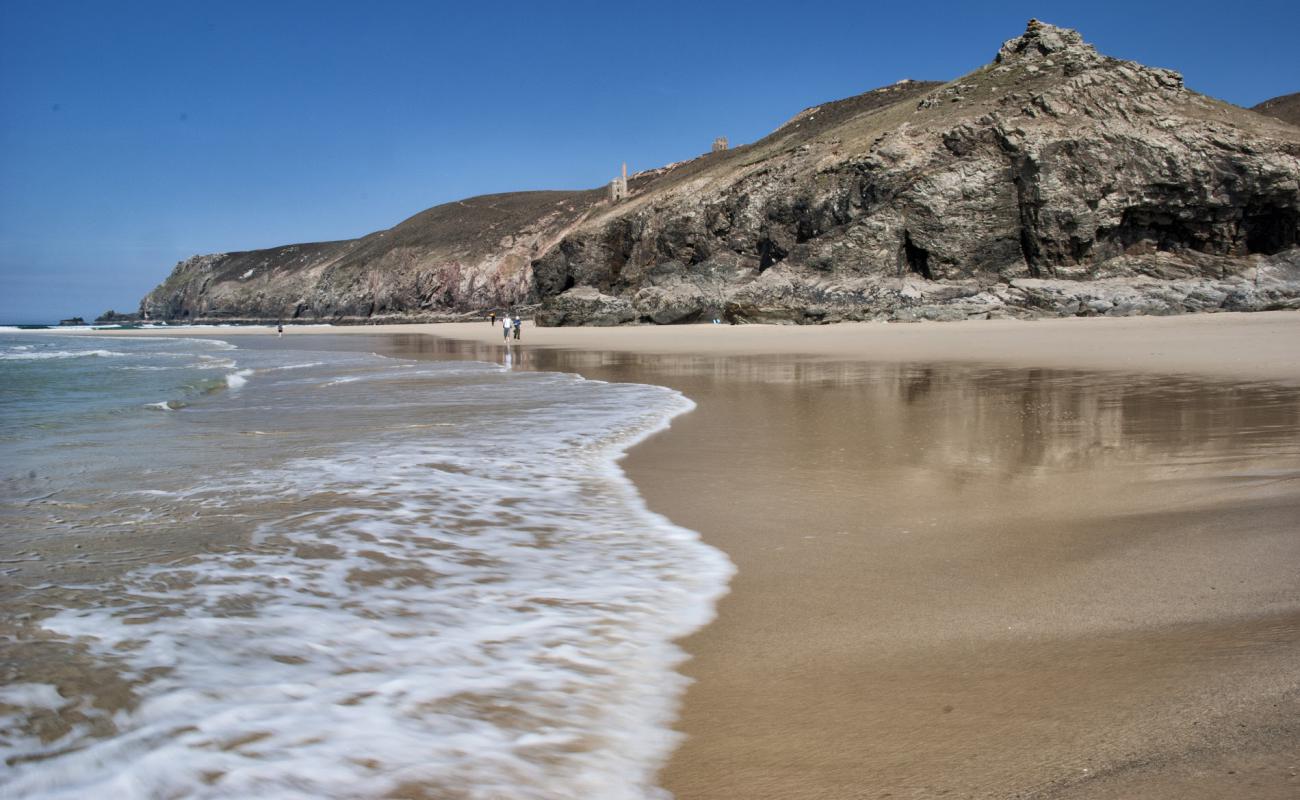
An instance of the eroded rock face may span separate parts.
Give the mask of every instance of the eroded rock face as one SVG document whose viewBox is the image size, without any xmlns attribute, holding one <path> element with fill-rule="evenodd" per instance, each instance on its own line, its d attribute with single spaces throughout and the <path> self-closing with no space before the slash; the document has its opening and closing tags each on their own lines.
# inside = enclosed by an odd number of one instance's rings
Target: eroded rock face
<svg viewBox="0 0 1300 800">
<path fill-rule="evenodd" d="M 1296 130 L 1186 90 L 1178 73 L 1102 57 L 1075 32 L 1032 21 L 1024 35 L 1005 43 L 989 66 L 916 97 L 871 109 L 793 143 L 781 131 L 749 148 L 745 166 L 708 170 L 694 180 L 635 192 L 624 205 L 595 216 L 534 266 L 539 296 L 546 299 L 552 286 L 587 284 L 631 301 L 641 321 L 669 322 L 702 318 L 719 306 L 731 321 L 821 322 L 845 319 L 945 319 L 975 316 L 1164 313 L 1235 308 L 1287 307 L 1300 292 L 1293 267 L 1300 226 L 1300 136 Z M 661 285 L 673 285 L 672 312 L 664 315 Z"/>
<path fill-rule="evenodd" d="M 538 324 L 684 323 L 714 319 L 805 324 L 858 319 L 956 319 L 969 317 L 1157 313 L 1291 307 L 1300 293 L 1296 265 L 1300 231 L 1300 128 L 1186 90 L 1178 73 L 1105 57 L 1071 31 L 1032 21 L 1024 33 L 1002 45 L 989 65 L 947 84 L 909 81 L 807 109 L 758 142 L 631 176 L 628 198 L 612 204 L 603 191 L 512 193 L 446 204 L 364 239 L 190 259 L 141 303 L 152 318 L 419 319 L 541 302 Z"/>
</svg>

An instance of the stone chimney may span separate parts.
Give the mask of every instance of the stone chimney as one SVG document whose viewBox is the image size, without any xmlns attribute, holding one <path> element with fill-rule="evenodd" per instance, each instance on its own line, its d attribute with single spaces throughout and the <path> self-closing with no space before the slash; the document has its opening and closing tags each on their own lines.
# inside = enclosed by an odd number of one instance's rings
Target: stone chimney
<svg viewBox="0 0 1300 800">
<path fill-rule="evenodd" d="M 627 166 L 625 161 L 622 166 L 622 175 L 612 180 L 609 185 L 609 198 L 611 202 L 617 202 L 628 197 L 627 170 Z"/>
</svg>

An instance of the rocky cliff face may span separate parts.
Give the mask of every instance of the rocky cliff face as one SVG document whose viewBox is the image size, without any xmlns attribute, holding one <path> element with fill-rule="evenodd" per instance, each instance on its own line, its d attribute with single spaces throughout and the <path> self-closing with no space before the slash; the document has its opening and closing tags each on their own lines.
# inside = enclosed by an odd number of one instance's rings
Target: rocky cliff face
<svg viewBox="0 0 1300 800">
<path fill-rule="evenodd" d="M 721 317 L 734 321 L 821 322 L 848 319 L 954 319 L 967 317 L 1147 313 L 1300 307 L 1300 128 L 1186 90 L 1178 73 L 1103 57 L 1072 31 L 1032 21 L 1023 35 L 1004 44 L 990 65 L 947 84 L 907 82 L 806 110 L 764 140 L 631 177 L 629 198 L 612 204 L 600 192 L 506 195 L 440 206 L 392 229 L 360 240 L 191 259 L 141 304 L 155 316 L 354 317 L 464 310 L 539 301 L 538 324 L 676 323 Z"/>
<path fill-rule="evenodd" d="M 955 81 L 854 114 L 795 142 L 778 132 L 735 159 L 670 186 L 652 187 L 615 208 L 603 209 L 533 267 L 538 295 L 547 299 L 539 321 L 555 324 L 644 320 L 666 323 L 721 316 L 733 320 L 812 322 L 841 319 L 947 319 L 998 315 L 1163 313 L 1300 306 L 1300 131 L 1189 91 L 1176 73 L 1103 57 L 1072 31 L 1032 22 L 1025 34 L 1004 44 L 991 65 Z"/>
</svg>

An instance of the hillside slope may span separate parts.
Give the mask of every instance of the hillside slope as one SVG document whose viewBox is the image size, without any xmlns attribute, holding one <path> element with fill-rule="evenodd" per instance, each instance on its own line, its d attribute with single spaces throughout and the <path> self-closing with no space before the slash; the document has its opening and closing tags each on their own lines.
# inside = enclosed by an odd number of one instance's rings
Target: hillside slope
<svg viewBox="0 0 1300 800">
<path fill-rule="evenodd" d="M 1300 126 L 1300 92 L 1273 98 L 1253 106 L 1251 110 L 1279 119 L 1292 125 Z"/>
<path fill-rule="evenodd" d="M 1300 128 L 1188 91 L 1177 73 L 1101 56 L 1075 32 L 1032 21 L 1023 35 L 1004 43 L 992 64 L 946 84 L 907 81 L 805 110 L 760 141 L 632 176 L 627 198 L 611 203 L 604 191 L 502 194 L 438 206 L 388 230 L 357 240 L 190 259 L 141 303 L 154 317 L 365 320 L 426 317 L 506 305 L 541 303 L 538 324 L 675 323 L 722 317 L 735 321 L 823 322 L 844 319 L 946 319 L 991 316 L 1164 313 L 1205 310 L 1300 307 Z"/>
<path fill-rule="evenodd" d="M 272 321 L 296 319 L 354 321 L 455 312 L 459 309 L 510 305 L 529 300 L 532 291 L 531 262 L 550 248 L 605 196 L 601 191 L 517 192 L 482 196 L 430 208 L 389 229 L 354 240 L 288 246 L 264 250 L 197 256 L 177 264 L 170 276 L 141 301 L 141 313 L 155 319 Z"/>
</svg>

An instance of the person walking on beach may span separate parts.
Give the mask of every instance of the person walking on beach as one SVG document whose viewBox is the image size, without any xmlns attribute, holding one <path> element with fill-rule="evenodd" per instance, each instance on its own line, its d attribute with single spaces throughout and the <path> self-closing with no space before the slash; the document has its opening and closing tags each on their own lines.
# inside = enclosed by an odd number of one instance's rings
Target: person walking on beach
<svg viewBox="0 0 1300 800">
<path fill-rule="evenodd" d="M 521 338 L 521 334 L 522 322 L 519 316 L 517 314 L 513 319 L 513 338 L 518 342 Z"/>
<path fill-rule="evenodd" d="M 489 315 L 490 323 L 494 328 L 496 319 L 496 312 L 492 311 Z"/>
<path fill-rule="evenodd" d="M 510 338 L 511 319 L 510 319 L 509 315 L 504 315 L 502 319 L 503 331 L 503 340 L 508 342 Z"/>
<path fill-rule="evenodd" d="M 277 328 L 277 336 L 282 338 L 283 334 L 284 328 L 282 323 L 278 323 Z"/>
</svg>

